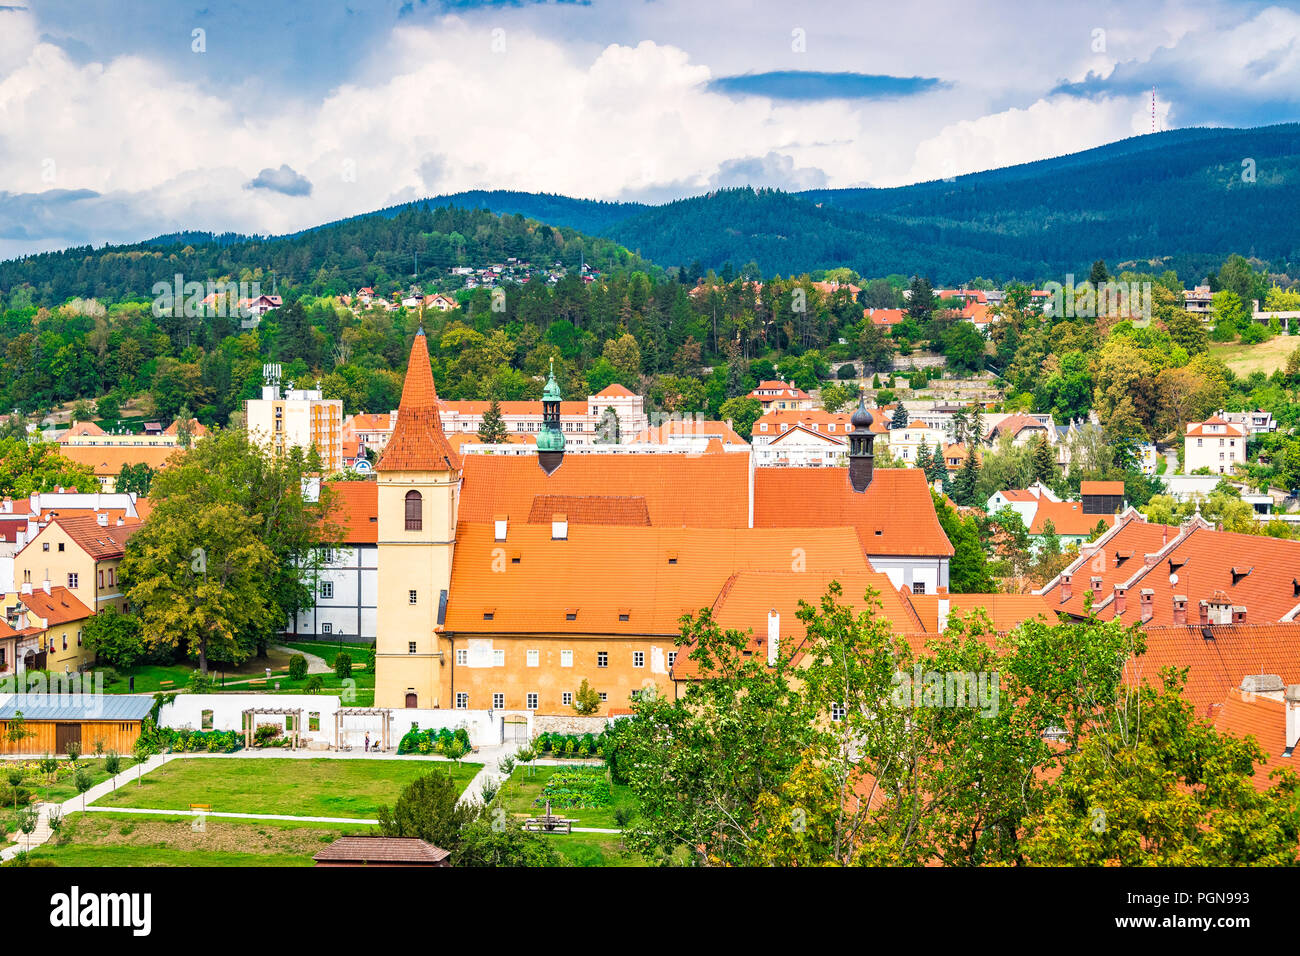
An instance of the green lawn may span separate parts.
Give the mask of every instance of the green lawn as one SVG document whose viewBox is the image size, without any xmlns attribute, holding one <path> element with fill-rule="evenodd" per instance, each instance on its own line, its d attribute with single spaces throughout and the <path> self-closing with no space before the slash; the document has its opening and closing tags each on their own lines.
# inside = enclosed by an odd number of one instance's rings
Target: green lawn
<svg viewBox="0 0 1300 956">
<path fill-rule="evenodd" d="M 197 667 L 194 663 L 188 661 L 174 664 L 144 664 L 116 670 L 117 679 L 105 685 L 105 692 L 118 694 L 133 693 L 156 693 L 160 691 L 171 691 L 185 688 Z M 287 673 L 289 655 L 282 651 L 270 649 L 266 658 L 252 657 L 236 667 L 214 666 L 208 671 L 219 687 L 223 674 L 227 680 L 238 680 L 264 677 L 266 668 L 271 668 L 273 673 Z M 163 687 L 163 681 L 172 681 L 171 686 Z M 131 677 L 135 678 L 134 691 L 130 684 Z"/>
<path fill-rule="evenodd" d="M 196 758 L 175 760 L 142 777 L 139 785 L 133 782 L 100 799 L 97 805 L 159 809 L 187 809 L 193 804 L 207 804 L 215 811 L 357 818 L 374 818 L 380 805 L 393 805 L 402 788 L 417 777 L 430 772 L 451 773 L 461 791 L 482 767 L 478 764 L 415 760 L 248 758 Z"/>
<path fill-rule="evenodd" d="M 32 767 L 32 761 L 23 762 L 29 772 L 22 785 L 36 794 L 37 799 L 46 802 L 63 802 L 80 795 L 75 784 L 75 770 L 69 761 L 61 759 L 53 781 Z M 78 766 L 86 769 L 90 775 L 90 783 L 92 787 L 109 778 L 104 759 L 86 758 L 78 761 Z M 135 765 L 136 761 L 132 757 L 120 756 L 120 767 L 122 772 Z M 7 768 L 0 762 L 0 773 Z"/>
<path fill-rule="evenodd" d="M 625 852 L 620 834 L 592 833 L 548 834 L 567 865 L 589 867 L 610 866 L 615 867 L 644 865 L 641 858 Z M 516 767 L 511 777 L 503 786 L 499 800 L 508 812 L 520 819 L 544 813 L 544 808 L 533 805 L 551 775 L 566 768 L 543 766 L 533 768 L 533 774 L 525 767 Z M 618 830 L 619 826 L 614 817 L 614 807 L 621 807 L 633 812 L 636 805 L 635 797 L 627 786 L 610 783 L 612 806 L 598 809 L 554 809 L 557 815 L 577 820 L 576 826 Z"/>
<path fill-rule="evenodd" d="M 311 866 L 313 855 L 340 836 L 371 833 L 373 827 L 353 825 L 207 818 L 202 832 L 193 831 L 193 819 L 150 815 L 103 813 L 77 813 L 67 818 L 59 834 L 46 844 L 31 850 L 31 858 L 49 860 L 67 867 L 144 867 L 169 866 L 272 867 Z"/>
</svg>

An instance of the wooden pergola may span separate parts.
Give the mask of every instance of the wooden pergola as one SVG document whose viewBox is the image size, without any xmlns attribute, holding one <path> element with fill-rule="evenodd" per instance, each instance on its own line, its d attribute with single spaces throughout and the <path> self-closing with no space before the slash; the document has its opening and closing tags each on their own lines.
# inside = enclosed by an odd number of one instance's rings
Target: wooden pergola
<svg viewBox="0 0 1300 956">
<path fill-rule="evenodd" d="M 294 717 L 293 726 L 293 749 L 299 748 L 303 714 L 303 708 L 249 708 L 242 711 L 246 720 L 244 729 L 245 747 L 251 749 L 256 729 L 256 719 L 257 715 Z"/>
<path fill-rule="evenodd" d="M 343 718 L 349 716 L 377 716 L 381 718 L 379 749 L 384 752 L 389 748 L 390 736 L 390 725 L 393 719 L 392 711 L 388 708 L 340 708 L 335 713 L 335 746 L 337 750 L 343 743 Z"/>
</svg>

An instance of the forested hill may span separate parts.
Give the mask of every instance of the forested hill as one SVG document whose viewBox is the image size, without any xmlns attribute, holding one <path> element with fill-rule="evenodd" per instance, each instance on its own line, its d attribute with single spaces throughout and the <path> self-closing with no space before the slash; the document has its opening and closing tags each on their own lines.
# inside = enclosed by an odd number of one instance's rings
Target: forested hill
<svg viewBox="0 0 1300 956">
<path fill-rule="evenodd" d="M 111 302 L 150 297 L 153 285 L 181 273 L 186 280 L 259 279 L 263 292 L 271 292 L 272 273 L 282 292 L 293 290 L 322 294 L 348 293 L 362 286 L 387 287 L 444 278 L 451 266 L 492 264 L 513 257 L 546 267 L 557 261 L 572 269 L 581 262 L 600 270 L 650 267 L 610 239 L 583 235 L 575 229 L 536 222 L 519 215 L 497 216 L 483 208 L 439 207 L 424 201 L 384 213 L 353 218 L 294 235 L 276 238 L 184 233 L 125 246 L 79 247 L 0 263 L 0 291 L 7 294 L 24 285 L 30 286 L 34 305 L 56 305 L 75 297 L 96 298 Z"/>
<path fill-rule="evenodd" d="M 1234 251 L 1246 251 L 1275 273 L 1300 274 L 1300 231 L 1293 212 L 1300 207 L 1300 123 L 1252 129 L 1187 129 L 1137 137 L 1071 155 L 939 181 L 888 189 L 836 189 L 789 194 L 774 190 L 729 189 L 656 206 L 507 191 L 474 191 L 430 198 L 410 206 L 393 207 L 277 238 L 186 232 L 128 246 L 72 249 L 0 263 L 0 294 L 28 284 L 37 304 L 55 304 L 74 296 L 114 299 L 147 294 L 153 283 L 179 272 L 207 279 L 259 270 L 305 292 L 336 292 L 410 278 L 418 260 L 420 281 L 442 277 L 451 264 L 481 265 L 511 256 L 574 266 L 580 258 L 597 268 L 648 265 L 741 269 L 753 262 L 764 277 L 846 266 L 865 276 L 925 274 L 942 286 L 980 277 L 1034 281 L 1085 273 L 1094 260 L 1174 270 L 1187 285 L 1201 279 Z"/>
</svg>

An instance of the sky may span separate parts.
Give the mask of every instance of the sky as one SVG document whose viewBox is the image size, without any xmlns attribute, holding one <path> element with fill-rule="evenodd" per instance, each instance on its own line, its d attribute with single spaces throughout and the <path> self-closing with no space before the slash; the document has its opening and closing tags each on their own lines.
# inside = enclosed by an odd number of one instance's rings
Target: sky
<svg viewBox="0 0 1300 956">
<path fill-rule="evenodd" d="M 0 259 L 85 243 L 130 242 L 181 229 L 277 234 L 423 197 L 471 189 L 519 189 L 598 199 L 661 202 L 728 186 L 771 186 L 789 190 L 907 184 L 1060 155 L 1151 132 L 1157 130 L 1193 126 L 1256 126 L 1300 120 L 1300 4 L 1220 0 L 1026 3 L 943 0 L 900 3 L 736 0 L 615 0 L 480 2 L 446 0 L 113 0 L 0 0 Z"/>
</svg>

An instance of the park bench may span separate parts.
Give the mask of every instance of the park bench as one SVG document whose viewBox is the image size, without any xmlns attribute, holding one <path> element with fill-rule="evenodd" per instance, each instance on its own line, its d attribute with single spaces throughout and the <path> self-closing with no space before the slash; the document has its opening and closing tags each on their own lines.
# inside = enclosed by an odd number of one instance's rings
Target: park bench
<svg viewBox="0 0 1300 956">
<path fill-rule="evenodd" d="M 265 679 L 258 679 L 254 680 L 249 680 L 249 686 L 257 687 L 258 686 L 262 687 L 266 686 L 267 682 Z"/>
<path fill-rule="evenodd" d="M 211 805 L 207 804 L 195 804 L 193 803 L 188 806 L 191 811 L 200 811 L 206 813 L 211 812 Z"/>
<path fill-rule="evenodd" d="M 174 686 L 174 681 L 170 680 L 159 681 L 160 688 L 163 689 L 170 688 Z"/>
<path fill-rule="evenodd" d="M 547 799 L 544 816 L 529 818 L 524 821 L 524 829 L 529 832 L 552 833 L 562 833 L 571 834 L 573 824 L 580 821 L 562 817 L 552 814 L 549 800 Z"/>
</svg>

